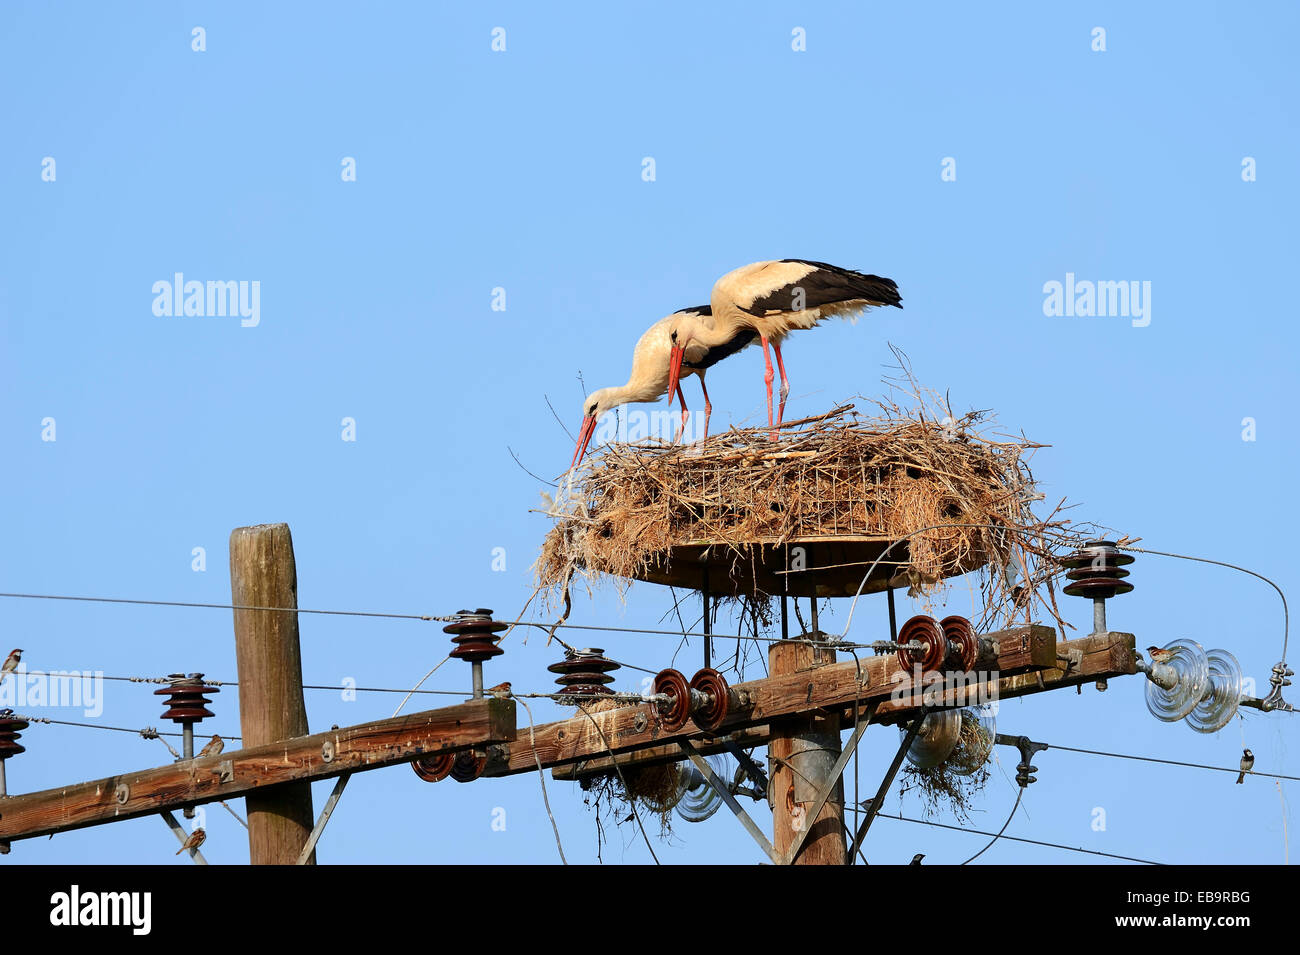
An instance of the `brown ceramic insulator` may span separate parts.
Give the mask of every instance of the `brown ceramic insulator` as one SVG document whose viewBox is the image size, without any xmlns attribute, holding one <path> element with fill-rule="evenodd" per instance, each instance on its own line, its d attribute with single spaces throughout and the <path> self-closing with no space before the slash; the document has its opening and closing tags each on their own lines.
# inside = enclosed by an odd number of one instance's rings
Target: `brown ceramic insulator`
<svg viewBox="0 0 1300 955">
<path fill-rule="evenodd" d="M 920 666 L 923 672 L 939 670 L 947 653 L 947 645 L 938 623 L 931 616 L 922 614 L 910 618 L 899 631 L 897 641 L 900 645 L 918 641 L 927 645 L 924 650 L 911 650 L 901 645 L 896 652 L 898 660 L 903 669 L 910 672 L 915 666 Z"/>
<path fill-rule="evenodd" d="M 459 782 L 464 783 L 476 780 L 483 773 L 489 759 L 486 754 L 478 754 L 471 750 L 465 750 L 456 755 L 450 773 L 451 778 Z"/>
<path fill-rule="evenodd" d="M 438 782 L 445 778 L 451 773 L 456 757 L 455 753 L 444 753 L 421 756 L 412 761 L 411 766 L 416 775 L 425 782 Z"/>
<path fill-rule="evenodd" d="M 509 624 L 492 620 L 492 610 L 480 607 L 477 611 L 458 610 L 458 620 L 444 627 L 444 632 L 452 635 L 452 641 L 457 647 L 450 652 L 450 656 L 469 662 L 482 662 L 504 652 L 497 644 L 493 635 L 509 628 Z"/>
<path fill-rule="evenodd" d="M 608 675 L 622 665 L 605 657 L 601 648 L 568 649 L 563 660 L 548 666 L 548 671 L 559 674 L 555 681 L 562 689 L 562 693 L 572 694 L 575 698 L 608 695 L 613 693 L 605 684 L 613 682 L 615 677 Z M 567 698 L 562 694 L 559 698 L 562 702 Z"/>
<path fill-rule="evenodd" d="M 665 730 L 674 732 L 684 726 L 690 715 L 690 687 L 682 673 L 674 669 L 668 668 L 656 675 L 654 682 L 654 694 L 665 695 L 671 698 L 666 702 L 659 702 L 657 706 L 661 722 Z"/>
<path fill-rule="evenodd" d="M 172 681 L 169 686 L 154 691 L 154 695 L 167 696 L 167 708 L 161 717 L 183 725 L 192 725 L 214 715 L 206 706 L 211 702 L 204 696 L 220 692 L 218 687 L 204 685 L 202 681 L 203 673 L 195 673 L 186 677 L 176 674 L 169 677 Z"/>
<path fill-rule="evenodd" d="M 22 730 L 26 729 L 29 725 L 28 721 L 15 717 L 11 709 L 0 710 L 0 761 L 25 752 L 25 747 L 17 742 Z"/>
<path fill-rule="evenodd" d="M 691 689 L 698 692 L 703 698 L 703 702 L 696 707 L 693 717 L 697 726 L 706 731 L 711 732 L 716 730 L 722 725 L 729 713 L 730 703 L 727 680 L 717 670 L 710 668 L 703 668 L 696 673 L 690 684 Z"/>
<path fill-rule="evenodd" d="M 979 641 L 969 620 L 963 616 L 952 615 L 942 619 L 939 625 L 948 643 L 956 648 L 956 656 L 955 665 L 964 671 L 970 671 L 974 669 L 979 653 Z"/>
<path fill-rule="evenodd" d="M 1100 571 L 1079 568 L 1068 572 L 1067 578 L 1074 582 L 1064 586 L 1064 593 L 1071 596 L 1107 599 L 1116 595 L 1128 593 L 1134 589 L 1134 585 L 1121 579 L 1129 575 L 1129 571 L 1118 568 L 1110 568 Z"/>
<path fill-rule="evenodd" d="M 1132 564 L 1135 559 L 1132 555 L 1119 550 L 1113 541 L 1099 540 L 1090 542 L 1059 561 L 1068 570 L 1067 577 L 1072 582 L 1064 587 L 1064 593 L 1073 596 L 1107 599 L 1116 595 L 1131 592 L 1135 587 L 1122 579 L 1129 576 L 1129 571 L 1122 569 L 1124 565 Z"/>
</svg>

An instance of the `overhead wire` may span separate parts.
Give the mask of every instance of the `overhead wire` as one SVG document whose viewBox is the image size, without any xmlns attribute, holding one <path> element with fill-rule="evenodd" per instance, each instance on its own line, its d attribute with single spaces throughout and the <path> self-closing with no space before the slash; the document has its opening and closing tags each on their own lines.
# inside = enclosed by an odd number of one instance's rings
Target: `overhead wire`
<svg viewBox="0 0 1300 955">
<path fill-rule="evenodd" d="M 424 622 L 454 623 L 461 618 L 457 615 L 412 614 L 406 613 L 240 605 L 200 602 L 172 601 L 88 596 L 0 592 L 0 598 L 38 599 L 153 606 L 326 615 L 414 620 Z M 705 634 L 697 632 L 649 628 L 553 622 L 520 619 L 499 621 L 513 626 L 527 626 L 549 631 L 556 627 L 579 630 L 679 637 L 699 637 L 710 636 L 723 639 L 750 640 L 821 645 L 822 641 L 800 638 L 786 638 L 751 635 L 732 635 L 724 633 Z M 871 649 L 870 645 L 852 644 L 863 649 Z"/>
<path fill-rule="evenodd" d="M 1008 815 L 1006 820 L 1001 828 L 986 845 L 973 855 L 960 864 L 962 865 L 968 865 L 980 856 L 990 848 L 1002 837 L 1020 805 L 1025 789 L 1021 788 L 1017 791 L 1017 796 L 1011 811 Z"/>
<path fill-rule="evenodd" d="M 1143 858 L 1066 845 L 1047 841 L 1007 835 L 1003 834 L 1001 839 L 1105 857 L 1124 861 L 1135 862 L 1151 865 L 1165 865 L 1163 863 Z M 996 834 L 980 830 L 932 821 L 912 818 L 880 811 L 876 816 L 898 821 L 969 833 L 977 835 L 992 836 Z"/>
</svg>

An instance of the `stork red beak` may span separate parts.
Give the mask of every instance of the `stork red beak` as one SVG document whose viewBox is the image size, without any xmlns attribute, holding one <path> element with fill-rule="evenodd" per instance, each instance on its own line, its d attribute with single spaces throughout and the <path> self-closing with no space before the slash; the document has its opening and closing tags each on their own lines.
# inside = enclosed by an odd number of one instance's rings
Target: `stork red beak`
<svg viewBox="0 0 1300 955">
<path fill-rule="evenodd" d="M 670 360 L 670 374 L 668 388 L 669 404 L 671 408 L 679 384 L 680 372 L 684 357 L 684 348 L 674 344 L 671 351 Z"/>
<path fill-rule="evenodd" d="M 596 417 L 589 415 L 585 417 L 579 434 L 574 456 L 570 469 L 579 464 L 583 457 L 596 427 Z"/>
</svg>

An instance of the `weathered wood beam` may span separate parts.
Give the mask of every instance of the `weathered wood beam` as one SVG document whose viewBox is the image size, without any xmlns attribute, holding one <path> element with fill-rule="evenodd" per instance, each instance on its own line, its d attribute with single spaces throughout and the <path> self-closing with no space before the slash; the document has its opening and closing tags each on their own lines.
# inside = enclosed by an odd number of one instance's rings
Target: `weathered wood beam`
<svg viewBox="0 0 1300 955">
<path fill-rule="evenodd" d="M 300 783 L 391 766 L 424 754 L 486 747 L 515 740 L 515 704 L 512 700 L 486 699 L 333 730 L 302 737 L 64 787 L 0 799 L 0 840 L 23 839 L 152 814 L 168 809 L 232 798 L 286 783 Z"/>
<path fill-rule="evenodd" d="M 753 706 L 730 717 L 719 731 L 707 734 L 690 722 L 677 733 L 665 733 L 658 722 L 653 704 L 640 704 L 536 726 L 537 752 L 544 767 L 556 768 L 555 778 L 576 778 L 612 768 L 607 747 L 592 722 L 598 723 L 622 767 L 672 762 L 679 738 L 688 738 L 703 752 L 719 752 L 729 738 L 746 747 L 765 744 L 770 740 L 769 720 L 830 709 L 851 720 L 855 697 L 859 709 L 872 699 L 882 700 L 875 720 L 894 723 L 913 714 L 922 700 L 906 698 L 914 677 L 903 673 L 893 655 L 862 660 L 863 684 L 858 682 L 857 662 L 851 661 L 733 686 L 732 691 L 749 696 Z M 933 689 L 929 695 L 933 705 L 957 705 L 980 690 L 1003 699 L 1135 673 L 1134 635 L 1116 632 L 1094 635 L 1058 644 L 1051 628 L 1033 626 L 988 635 L 999 643 L 999 659 L 1021 668 L 1031 659 L 1040 669 L 1007 675 L 1000 669 L 985 672 L 983 683 Z M 489 768 L 487 775 L 504 775 L 536 769 L 532 749 L 523 735 L 509 751 L 508 760 Z"/>
</svg>

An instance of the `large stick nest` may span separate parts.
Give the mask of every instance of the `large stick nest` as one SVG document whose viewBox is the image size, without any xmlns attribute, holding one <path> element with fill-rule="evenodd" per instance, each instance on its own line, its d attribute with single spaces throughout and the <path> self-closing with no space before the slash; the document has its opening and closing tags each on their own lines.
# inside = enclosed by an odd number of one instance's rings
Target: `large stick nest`
<svg viewBox="0 0 1300 955">
<path fill-rule="evenodd" d="M 574 574 L 591 584 L 606 576 L 621 584 L 664 566 L 675 548 L 707 542 L 728 550 L 733 580 L 743 580 L 760 544 L 781 544 L 801 538 L 857 537 L 902 540 L 887 556 L 895 582 L 905 579 L 913 594 L 933 594 L 949 577 L 983 568 L 984 624 L 1030 616 L 1035 597 L 1059 623 L 1050 577 L 1059 570 L 1054 557 L 1091 536 L 1060 517 L 1061 504 L 1046 518 L 1035 517 L 1030 505 L 1040 497 L 1026 459 L 1038 445 L 1021 436 L 990 434 L 994 421 L 985 411 L 956 416 L 934 395 L 913 390 L 910 409 L 888 400 L 875 401 L 877 412 L 864 416 L 848 404 L 820 417 L 786 424 L 774 442 L 767 428 L 735 428 L 690 445 L 645 442 L 604 445 L 569 481 L 547 511 L 556 521 L 544 540 L 536 568 L 538 587 L 553 597 L 565 594 Z"/>
</svg>

